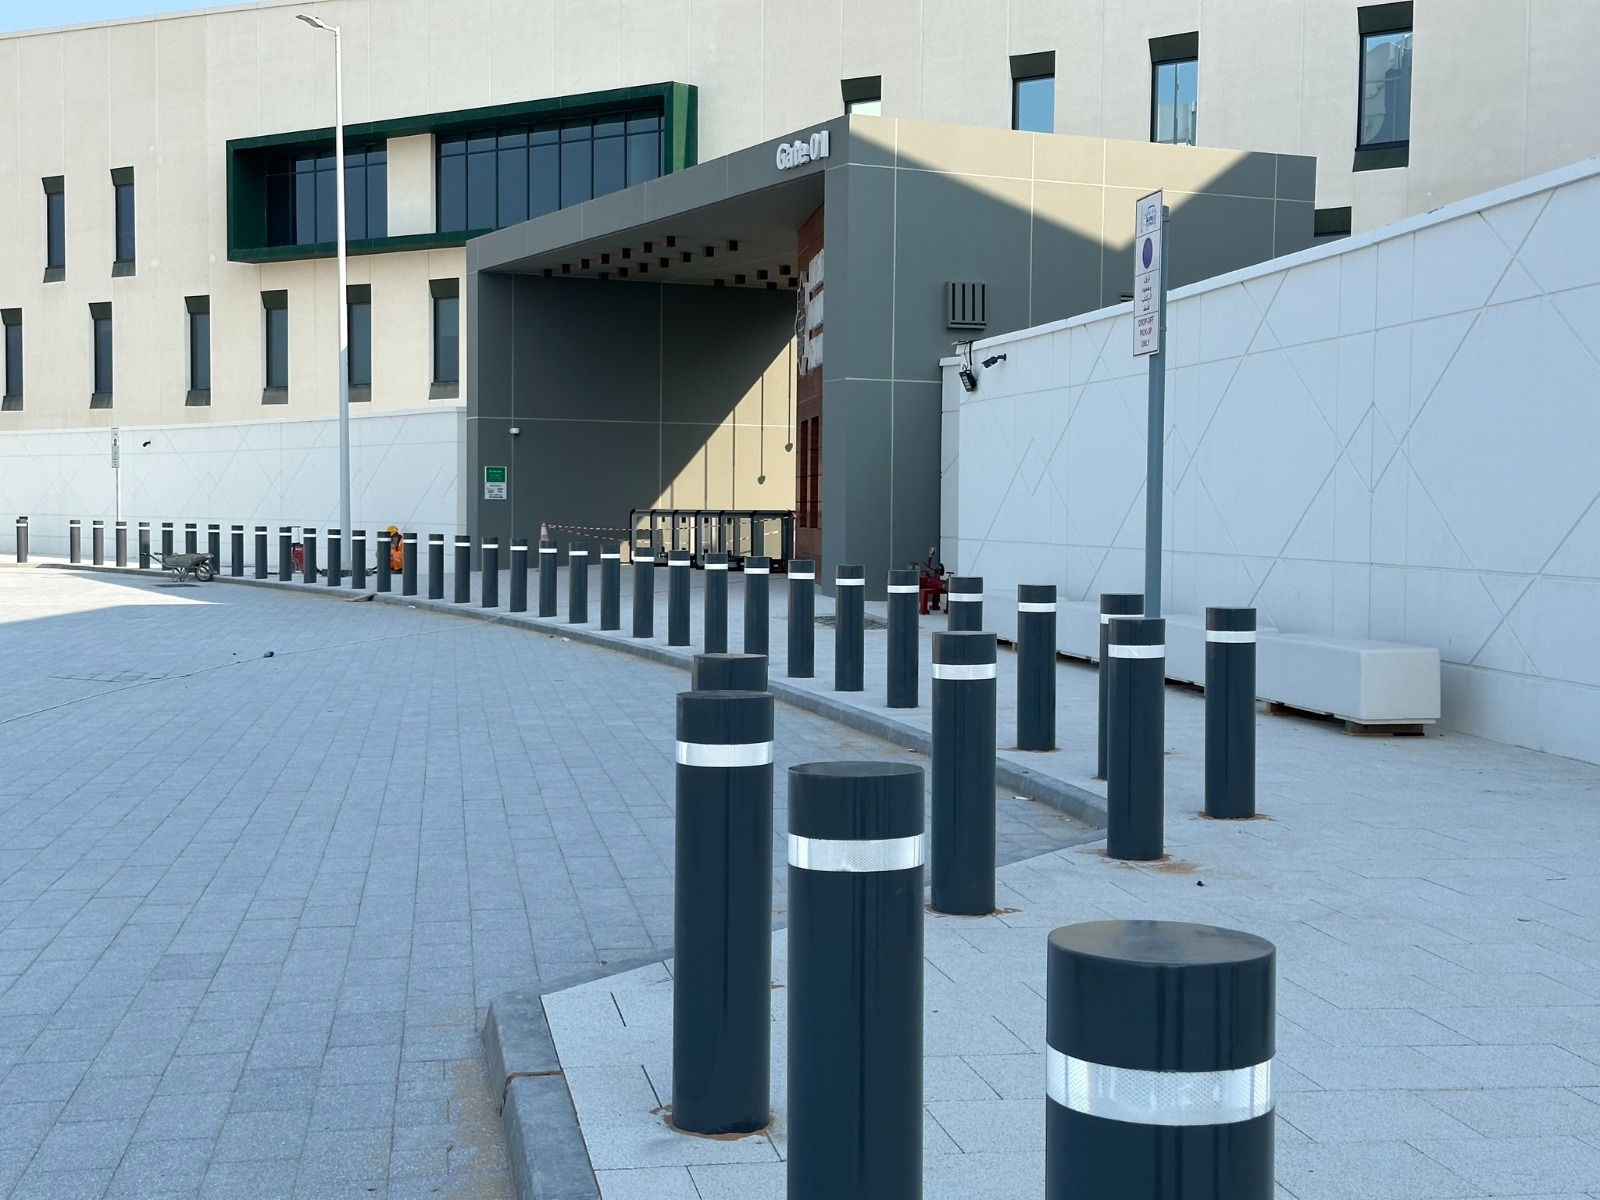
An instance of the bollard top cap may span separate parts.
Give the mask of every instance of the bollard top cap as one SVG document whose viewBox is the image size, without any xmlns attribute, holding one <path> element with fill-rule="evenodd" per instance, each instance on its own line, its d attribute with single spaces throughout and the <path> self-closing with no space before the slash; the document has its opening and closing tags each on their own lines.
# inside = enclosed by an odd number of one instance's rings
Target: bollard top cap
<svg viewBox="0 0 1600 1200">
<path fill-rule="evenodd" d="M 982 576 L 970 576 L 952 575 L 948 582 L 949 591 L 964 593 L 982 593 L 984 589 Z"/>
<path fill-rule="evenodd" d="M 774 737 L 774 697 L 768 692 L 742 691 L 700 691 L 679 693 L 677 697 L 677 739 L 684 742 L 715 745 L 740 745 L 772 742 Z"/>
<path fill-rule="evenodd" d="M 1100 612 L 1105 614 L 1122 615 L 1142 615 L 1144 611 L 1144 598 L 1142 593 L 1101 593 L 1100 598 Z"/>
<path fill-rule="evenodd" d="M 789 832 L 798 836 L 834 840 L 874 840 L 915 836 L 924 832 L 924 771 L 914 764 L 878 761 L 839 761 L 802 764 L 788 769 Z"/>
<path fill-rule="evenodd" d="M 1042 603 L 1055 602 L 1057 598 L 1057 585 L 1041 585 L 1019 584 L 1017 598 L 1020 603 Z"/>
<path fill-rule="evenodd" d="M 1240 931 L 1191 923 L 1134 920 L 1089 922 L 1055 929 L 1048 939 L 1047 1043 L 1061 1053 L 1109 1066 L 1158 1071 L 1219 1071 L 1254 1066 L 1272 1059 L 1275 1052 L 1275 946 L 1264 938 Z"/>
<path fill-rule="evenodd" d="M 916 585 L 919 581 L 920 573 L 915 567 L 905 569 L 890 569 L 887 573 L 887 584 L 892 585 Z"/>
<path fill-rule="evenodd" d="M 765 567 L 770 568 L 772 560 L 769 556 L 761 555 L 750 555 L 745 558 L 745 563 L 747 567 L 755 567 L 760 568 Z"/>
<path fill-rule="evenodd" d="M 788 567 L 788 571 L 814 572 L 816 564 L 814 560 L 789 560 Z"/>
<path fill-rule="evenodd" d="M 1108 639 L 1110 644 L 1128 646 L 1165 645 L 1165 619 L 1139 616 L 1122 616 L 1113 618 L 1108 624 Z"/>
<path fill-rule="evenodd" d="M 1206 629 L 1218 631 L 1254 631 L 1257 627 L 1257 616 L 1255 608 L 1243 607 L 1208 607 L 1206 611 Z"/>
<path fill-rule="evenodd" d="M 997 646 L 996 635 L 992 632 L 968 631 L 942 631 L 934 633 L 932 655 L 934 663 L 942 665 L 983 665 L 997 663 Z"/>
<path fill-rule="evenodd" d="M 859 564 L 839 564 L 836 569 L 836 578 L 864 578 L 865 574 L 864 566 Z"/>
</svg>

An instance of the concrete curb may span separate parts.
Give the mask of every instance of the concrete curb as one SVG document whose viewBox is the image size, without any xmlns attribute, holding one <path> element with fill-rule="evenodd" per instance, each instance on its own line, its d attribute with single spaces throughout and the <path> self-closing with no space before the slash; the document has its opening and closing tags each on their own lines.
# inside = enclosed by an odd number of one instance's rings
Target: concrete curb
<svg viewBox="0 0 1600 1200">
<path fill-rule="evenodd" d="M 600 1194 L 569 1089 L 551 1037 L 540 995 L 513 991 L 493 1000 L 481 1034 L 491 1079 L 496 1081 L 513 1190 L 519 1200 L 599 1200 Z M 648 641 L 611 638 L 583 627 L 521 614 L 398 594 L 221 575 L 212 582 L 275 588 L 347 603 L 364 596 L 372 602 L 445 613 L 476 621 L 509 625 L 616 651 L 688 671 L 694 651 L 659 646 Z M 774 678 L 768 688 L 783 702 L 853 730 L 929 755 L 932 737 L 913 727 L 803 689 Z M 996 757 L 996 783 L 1018 795 L 1026 795 L 1097 829 L 1106 826 L 1105 803 L 1099 796 Z M 160 577 L 168 573 L 157 569 L 96 567 L 91 564 L 45 564 L 61 569 Z"/>
</svg>

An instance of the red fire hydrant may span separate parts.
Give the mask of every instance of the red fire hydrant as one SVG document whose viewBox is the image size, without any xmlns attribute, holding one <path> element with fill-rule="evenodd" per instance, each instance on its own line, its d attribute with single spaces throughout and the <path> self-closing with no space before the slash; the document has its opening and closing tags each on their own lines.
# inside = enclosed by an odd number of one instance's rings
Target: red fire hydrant
<svg viewBox="0 0 1600 1200">
<path fill-rule="evenodd" d="M 912 564 L 919 567 L 919 615 L 929 615 L 930 611 L 938 611 L 940 607 L 940 597 L 947 593 L 948 587 L 945 570 L 943 563 L 935 563 L 935 552 L 931 551 L 924 564 Z"/>
</svg>

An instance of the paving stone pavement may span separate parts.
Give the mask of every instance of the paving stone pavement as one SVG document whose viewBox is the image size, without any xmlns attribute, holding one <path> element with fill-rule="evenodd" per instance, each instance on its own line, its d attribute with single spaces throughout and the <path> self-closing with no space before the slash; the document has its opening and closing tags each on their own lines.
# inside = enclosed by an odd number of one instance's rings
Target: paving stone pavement
<svg viewBox="0 0 1600 1200">
<path fill-rule="evenodd" d="M 477 1035 L 488 1002 L 506 990 L 557 990 L 670 953 L 672 696 L 685 687 L 683 672 L 553 637 L 428 611 L 229 586 L 175 586 L 152 578 L 11 568 L 0 573 L 0 1196 L 18 1197 L 506 1196 L 504 1149 Z M 904 751 L 780 705 L 777 766 L 823 758 L 896 756 Z M 1085 839 L 1087 831 L 1039 805 L 1002 796 L 999 837 L 1005 862 Z"/>
</svg>

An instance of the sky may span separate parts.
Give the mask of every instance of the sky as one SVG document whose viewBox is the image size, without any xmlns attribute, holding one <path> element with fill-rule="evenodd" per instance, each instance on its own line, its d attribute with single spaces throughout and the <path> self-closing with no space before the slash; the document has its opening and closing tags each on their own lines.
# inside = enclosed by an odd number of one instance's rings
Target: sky
<svg viewBox="0 0 1600 1200">
<path fill-rule="evenodd" d="M 0 33 L 97 21 L 208 7 L 218 7 L 239 0 L 0 0 Z"/>
</svg>

